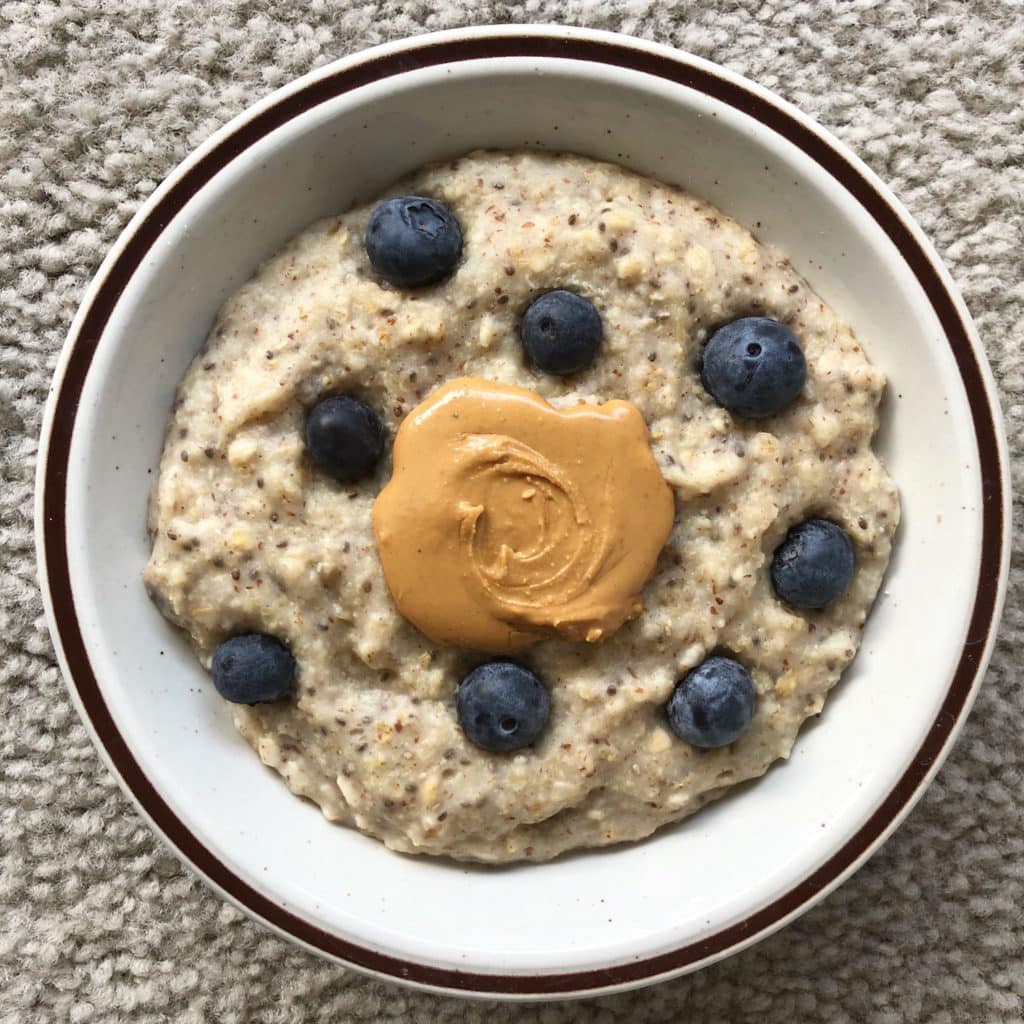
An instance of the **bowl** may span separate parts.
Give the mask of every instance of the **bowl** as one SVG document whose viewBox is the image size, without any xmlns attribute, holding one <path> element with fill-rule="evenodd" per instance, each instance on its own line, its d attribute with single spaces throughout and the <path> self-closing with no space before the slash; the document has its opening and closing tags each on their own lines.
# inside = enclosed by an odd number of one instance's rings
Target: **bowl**
<svg viewBox="0 0 1024 1024">
<path fill-rule="evenodd" d="M 802 912 L 847 877 L 895 829 L 932 778 L 964 721 L 988 660 L 1006 584 L 1009 547 L 1007 452 L 993 383 L 969 316 L 947 272 L 909 215 L 873 173 L 833 137 L 767 90 L 694 56 L 623 36 L 551 27 L 497 27 L 432 34 L 377 48 L 325 66 L 271 95 L 220 130 L 177 168 L 131 221 L 102 265 L 73 324 L 57 369 L 41 441 L 37 492 L 38 554 L 49 625 L 70 692 L 104 759 L 156 831 L 211 886 L 266 926 L 307 948 L 365 971 L 421 987 L 490 997 L 549 998 L 622 989 L 695 969 L 751 944 Z M 893 562 L 855 661 L 817 723 L 803 730 L 788 762 L 682 824 L 641 843 L 529 865 L 487 869 L 393 854 L 375 841 L 327 823 L 314 806 L 294 798 L 233 731 L 229 715 L 184 641 L 145 597 L 140 574 L 146 559 L 145 508 L 175 387 L 206 335 L 218 306 L 273 252 L 309 222 L 366 200 L 408 169 L 479 147 L 542 147 L 609 159 L 704 196 L 783 251 L 854 330 L 890 380 L 878 445 L 901 490 L 904 512 Z"/>
</svg>

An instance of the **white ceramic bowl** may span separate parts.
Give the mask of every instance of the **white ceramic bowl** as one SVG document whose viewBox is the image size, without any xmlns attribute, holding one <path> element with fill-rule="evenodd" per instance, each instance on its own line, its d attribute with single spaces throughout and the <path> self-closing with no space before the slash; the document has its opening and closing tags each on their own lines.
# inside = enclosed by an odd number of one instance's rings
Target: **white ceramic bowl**
<svg viewBox="0 0 1024 1024">
<path fill-rule="evenodd" d="M 830 135 L 766 90 L 706 62 L 667 48 L 607 34 L 546 28 L 497 27 L 436 34 L 371 50 L 320 69 L 262 101 L 215 135 L 173 173 L 123 232 L 85 298 L 62 355 L 43 431 L 38 484 L 39 559 L 50 627 L 72 695 L 112 771 L 164 839 L 215 888 L 270 928 L 330 957 L 409 983 L 471 994 L 547 997 L 621 988 L 687 971 L 748 945 L 804 910 L 851 873 L 902 819 L 940 764 L 964 719 L 987 661 L 1004 591 L 1009 545 L 1007 458 L 995 392 L 977 338 L 950 278 L 906 212 L 872 173 Z M 782 250 L 853 328 L 891 380 L 879 445 L 901 489 L 904 513 L 893 564 L 858 657 L 818 723 L 803 730 L 790 760 L 737 794 L 649 841 L 536 866 L 482 869 L 395 855 L 373 840 L 326 823 L 316 808 L 293 797 L 232 730 L 229 715 L 183 641 L 147 600 L 139 577 L 148 553 L 143 514 L 175 385 L 205 337 L 215 311 L 264 258 L 311 221 L 364 200 L 419 163 L 476 148 L 527 146 L 573 150 L 622 163 L 705 196 Z"/>
</svg>

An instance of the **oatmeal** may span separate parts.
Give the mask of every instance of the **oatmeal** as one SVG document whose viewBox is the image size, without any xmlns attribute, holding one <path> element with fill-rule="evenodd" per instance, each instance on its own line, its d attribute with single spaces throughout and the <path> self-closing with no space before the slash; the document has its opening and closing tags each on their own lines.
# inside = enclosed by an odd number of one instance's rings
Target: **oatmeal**
<svg viewBox="0 0 1024 1024">
<path fill-rule="evenodd" d="M 884 380 L 850 331 L 781 256 L 706 202 L 618 167 L 575 156 L 485 152 L 421 171 L 390 194 L 426 196 L 416 216 L 435 219 L 450 210 L 462 236 L 441 255 L 460 259 L 452 274 L 432 281 L 397 263 L 386 271 L 392 286 L 370 266 L 365 238 L 374 205 L 317 223 L 293 240 L 228 301 L 178 391 L 150 509 L 153 548 L 145 583 L 167 617 L 187 631 L 203 664 L 235 671 L 226 641 L 258 633 L 276 673 L 273 687 L 232 706 L 238 730 L 293 791 L 318 803 L 327 818 L 375 835 L 393 849 L 486 861 L 548 858 L 568 849 L 638 839 L 693 812 L 788 754 L 803 720 L 815 714 L 859 646 L 861 630 L 884 573 L 900 511 L 895 487 L 871 447 Z M 654 529 L 625 564 L 633 567 L 618 614 L 568 631 L 526 615 L 523 642 L 494 647 L 405 618 L 397 583 L 374 536 L 374 504 L 392 475 L 391 445 L 407 416 L 459 377 L 525 390 L 560 412 L 628 402 L 649 435 L 643 451 L 671 492 L 674 518 L 665 543 Z M 458 688 L 489 660 L 487 650 L 511 649 L 548 701 L 527 746 L 496 753 L 468 737 Z M 800 375 L 777 412 L 741 380 L 742 414 L 727 411 L 733 391 L 707 376 L 721 363 L 702 359 L 709 339 L 743 318 L 770 321 L 800 344 Z M 576 331 L 577 352 L 528 346 L 524 321 L 539 298 L 561 292 L 580 297 L 599 314 L 600 334 Z M 703 746 L 692 712 L 713 667 L 723 661 L 742 698 L 740 727 Z M 331 465 L 314 457 L 316 408 L 326 423 L 347 423 L 373 450 L 364 464 Z M 801 607 L 801 583 L 777 552 L 828 550 L 843 583 Z M 409 486 L 393 499 L 398 513 L 414 512 L 425 497 Z M 350 406 L 326 409 L 326 396 L 343 396 Z M 598 444 L 591 456 L 600 465 L 609 452 Z M 848 542 L 855 571 L 841 561 Z"/>
</svg>

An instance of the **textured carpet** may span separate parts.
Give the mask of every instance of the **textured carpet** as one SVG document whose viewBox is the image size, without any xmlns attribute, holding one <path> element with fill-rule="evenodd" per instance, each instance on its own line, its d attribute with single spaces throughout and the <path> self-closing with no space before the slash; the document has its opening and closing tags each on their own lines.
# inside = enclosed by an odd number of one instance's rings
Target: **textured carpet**
<svg viewBox="0 0 1024 1024">
<path fill-rule="evenodd" d="M 57 1021 L 180 1022 L 404 1021 L 656 1022 L 673 1020 L 789 1022 L 1020 1021 L 1024 1016 L 1024 689 L 1024 573 L 1018 556 L 999 646 L 978 704 L 950 761 L 906 824 L 854 879 L 791 927 L 747 952 L 702 973 L 633 994 L 568 1004 L 499 1008 L 407 993 L 322 962 L 269 935 L 213 895 L 159 845 L 101 765 L 69 703 L 52 657 L 34 577 L 31 512 L 34 460 L 42 405 L 59 347 L 87 282 L 120 229 L 155 186 L 194 145 L 253 100 L 320 63 L 388 38 L 467 23 L 454 0 L 400 3 L 83 0 L 0 2 L 0 545 L 0 1023 Z M 839 133 L 890 183 L 934 240 L 967 298 L 999 379 L 1018 476 L 1024 476 L 1024 292 L 1020 275 L 1024 240 L 1024 6 L 1020 0 L 789 2 L 654 3 L 641 0 L 500 3 L 481 0 L 472 21 L 560 21 L 630 32 L 706 55 L 777 90 Z"/>
</svg>

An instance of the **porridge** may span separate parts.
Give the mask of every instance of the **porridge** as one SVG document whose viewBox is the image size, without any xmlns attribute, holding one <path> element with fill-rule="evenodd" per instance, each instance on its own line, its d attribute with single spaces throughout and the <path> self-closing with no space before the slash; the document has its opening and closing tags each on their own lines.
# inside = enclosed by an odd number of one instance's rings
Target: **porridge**
<svg viewBox="0 0 1024 1024">
<path fill-rule="evenodd" d="M 871 447 L 884 380 L 850 331 L 781 256 L 705 201 L 612 165 L 570 155 L 481 152 L 421 171 L 377 203 L 316 223 L 294 239 L 228 301 L 178 390 L 148 516 L 153 548 L 145 583 L 164 614 L 184 630 L 231 706 L 239 732 L 296 793 L 317 803 L 327 818 L 376 836 L 393 849 L 484 861 L 545 859 L 569 849 L 638 839 L 691 813 L 788 755 L 802 722 L 816 714 L 853 655 L 886 567 L 899 514 L 897 490 Z"/>
</svg>

